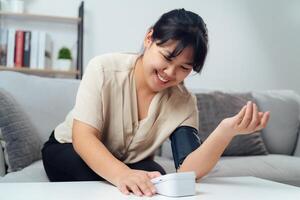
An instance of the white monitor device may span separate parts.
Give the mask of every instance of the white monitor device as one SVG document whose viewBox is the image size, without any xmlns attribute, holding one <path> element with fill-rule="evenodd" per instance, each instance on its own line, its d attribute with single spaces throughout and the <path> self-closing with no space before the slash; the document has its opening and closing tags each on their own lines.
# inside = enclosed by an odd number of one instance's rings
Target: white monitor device
<svg viewBox="0 0 300 200">
<path fill-rule="evenodd" d="M 195 181 L 196 176 L 194 172 L 181 172 L 179 173 L 173 173 L 154 178 L 151 181 L 154 185 L 156 187 L 157 193 L 162 195 L 174 197 L 188 196 L 195 195 L 196 179 Z"/>
</svg>

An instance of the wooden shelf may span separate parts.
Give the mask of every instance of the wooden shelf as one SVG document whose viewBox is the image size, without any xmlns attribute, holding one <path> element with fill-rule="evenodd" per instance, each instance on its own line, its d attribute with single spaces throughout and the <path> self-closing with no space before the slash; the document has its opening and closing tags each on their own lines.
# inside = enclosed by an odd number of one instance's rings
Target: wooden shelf
<svg viewBox="0 0 300 200">
<path fill-rule="evenodd" d="M 18 68 L 14 67 L 13 68 L 11 67 L 0 66 L 0 71 L 12 71 L 24 73 L 28 74 L 32 74 L 44 76 L 58 75 L 71 76 L 75 76 L 79 74 L 80 74 L 80 72 L 76 70 L 68 71 L 57 70 L 47 69 L 32 69 L 25 67 Z"/>
<path fill-rule="evenodd" d="M 83 74 L 83 54 L 84 20 L 84 1 L 82 0 L 78 8 L 78 16 L 73 17 L 52 15 L 39 14 L 27 13 L 20 13 L 6 12 L 0 11 L 0 25 L 3 25 L 2 20 L 4 20 L 8 25 L 13 22 L 18 21 L 25 27 L 29 24 L 38 22 L 36 25 L 42 25 L 42 27 L 46 25 L 50 22 L 54 23 L 58 23 L 59 26 L 62 25 L 70 24 L 73 26 L 74 24 L 77 28 L 77 39 L 76 44 L 77 48 L 76 63 L 76 69 L 70 71 L 66 71 L 47 69 L 42 69 L 20 68 L 12 68 L 0 65 L 0 71 L 6 70 L 7 71 L 15 71 L 23 73 L 32 74 L 43 76 L 69 76 L 77 79 L 81 79 Z M 41 24 L 39 22 L 42 22 Z"/>
<path fill-rule="evenodd" d="M 58 22 L 63 23 L 67 23 L 76 24 L 80 23 L 81 19 L 82 18 L 76 17 L 68 17 L 58 16 L 44 15 L 38 14 L 20 13 L 2 12 L 0 10 L 0 17 L 7 19 L 27 20 L 31 20 L 42 21 L 40 20 L 47 21 Z"/>
</svg>

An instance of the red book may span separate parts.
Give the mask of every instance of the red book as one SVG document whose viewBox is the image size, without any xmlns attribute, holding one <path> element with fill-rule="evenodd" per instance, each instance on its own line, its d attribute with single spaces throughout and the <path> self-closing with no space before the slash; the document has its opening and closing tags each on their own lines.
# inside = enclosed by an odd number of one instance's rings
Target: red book
<svg viewBox="0 0 300 200">
<path fill-rule="evenodd" d="M 15 67 L 22 67 L 23 63 L 23 59 L 24 43 L 24 31 L 18 30 L 16 31 L 15 42 Z"/>
</svg>

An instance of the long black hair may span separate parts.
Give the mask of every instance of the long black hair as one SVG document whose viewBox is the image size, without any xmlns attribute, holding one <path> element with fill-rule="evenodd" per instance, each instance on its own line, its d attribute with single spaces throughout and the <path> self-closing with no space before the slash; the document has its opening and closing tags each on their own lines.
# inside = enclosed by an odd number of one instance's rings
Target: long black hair
<svg viewBox="0 0 300 200">
<path fill-rule="evenodd" d="M 176 47 L 170 55 L 167 56 L 171 59 L 179 55 L 187 46 L 191 46 L 193 50 L 193 70 L 198 73 L 202 70 L 206 57 L 208 50 L 208 35 L 206 25 L 203 20 L 199 15 L 187 10 L 183 9 L 178 9 L 172 10 L 162 15 L 158 20 L 150 29 L 154 30 L 153 31 L 152 38 L 155 43 L 159 46 L 170 40 L 174 40 L 178 42 Z"/>
</svg>

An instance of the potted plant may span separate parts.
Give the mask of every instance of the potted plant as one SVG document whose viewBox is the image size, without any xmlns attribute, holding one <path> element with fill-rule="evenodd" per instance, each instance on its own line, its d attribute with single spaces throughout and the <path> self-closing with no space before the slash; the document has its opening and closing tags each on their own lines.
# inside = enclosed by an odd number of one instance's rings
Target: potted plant
<svg viewBox="0 0 300 200">
<path fill-rule="evenodd" d="M 72 61 L 72 56 L 71 51 L 70 49 L 66 47 L 62 47 L 59 51 L 58 54 L 57 63 L 55 67 L 59 70 L 69 71 L 71 69 Z"/>
</svg>

